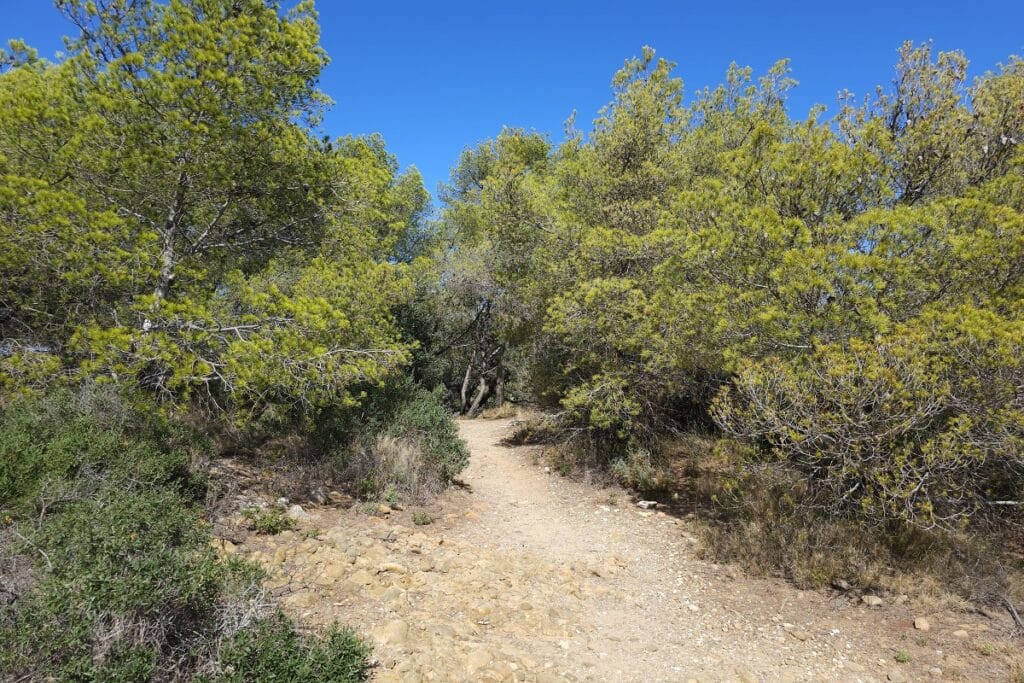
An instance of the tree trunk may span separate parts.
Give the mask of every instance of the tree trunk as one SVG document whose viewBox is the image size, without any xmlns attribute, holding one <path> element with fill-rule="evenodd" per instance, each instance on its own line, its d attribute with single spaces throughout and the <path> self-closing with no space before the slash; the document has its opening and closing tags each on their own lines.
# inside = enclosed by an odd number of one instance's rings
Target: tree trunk
<svg viewBox="0 0 1024 683">
<path fill-rule="evenodd" d="M 179 173 L 175 195 L 169 208 L 166 220 L 162 230 L 163 244 L 161 255 L 161 268 L 154 294 L 156 300 L 154 306 L 159 306 L 160 302 L 167 297 L 174 279 L 177 255 L 175 245 L 184 210 L 184 206 L 187 187 L 187 176 L 183 169 Z"/>
<path fill-rule="evenodd" d="M 502 345 L 497 361 L 495 382 L 494 397 L 495 407 L 502 408 L 504 401 L 504 365 L 503 360 L 506 346 Z"/>
<path fill-rule="evenodd" d="M 468 363 L 461 389 L 461 393 L 460 414 L 466 414 L 468 407 L 468 395 L 469 385 L 471 377 L 474 359 L 476 358 L 471 356 L 470 362 Z"/>
<path fill-rule="evenodd" d="M 484 377 L 481 377 L 478 386 L 477 393 L 469 410 L 468 415 L 471 417 L 475 416 L 485 398 L 489 392 L 489 386 Z"/>
</svg>

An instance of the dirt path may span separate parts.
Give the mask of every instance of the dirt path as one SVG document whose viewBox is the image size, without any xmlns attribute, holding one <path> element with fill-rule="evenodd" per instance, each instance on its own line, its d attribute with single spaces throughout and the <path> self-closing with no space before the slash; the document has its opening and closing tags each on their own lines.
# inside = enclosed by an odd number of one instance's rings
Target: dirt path
<svg viewBox="0 0 1024 683">
<path fill-rule="evenodd" d="M 509 421 L 460 421 L 461 432 L 473 455 L 463 479 L 469 490 L 452 490 L 435 511 L 437 523 L 413 527 L 405 510 L 370 517 L 363 511 L 313 507 L 302 521 L 303 530 L 272 537 L 253 537 L 231 552 L 243 552 L 271 568 L 271 587 L 303 623 L 315 627 L 336 619 L 353 625 L 377 642 L 376 679 L 382 681 L 466 680 L 721 681 L 822 681 L 1007 680 L 1005 640 L 996 636 L 997 623 L 973 615 L 919 611 L 886 597 L 882 606 L 868 607 L 856 595 L 799 591 L 781 581 L 746 578 L 734 569 L 698 560 L 697 542 L 683 521 L 637 508 L 621 491 L 601 490 L 548 473 L 534 462 L 531 449 L 501 446 Z M 914 629 L 913 619 L 926 616 L 930 630 Z"/>
</svg>

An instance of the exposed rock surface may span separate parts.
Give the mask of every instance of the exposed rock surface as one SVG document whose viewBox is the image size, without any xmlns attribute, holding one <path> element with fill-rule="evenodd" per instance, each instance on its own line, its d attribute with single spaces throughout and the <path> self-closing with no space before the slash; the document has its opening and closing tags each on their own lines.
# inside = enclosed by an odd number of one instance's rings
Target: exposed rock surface
<svg viewBox="0 0 1024 683">
<path fill-rule="evenodd" d="M 929 633 L 914 628 L 913 613 L 898 605 L 876 605 L 841 592 L 801 592 L 781 581 L 750 579 L 735 569 L 701 561 L 686 522 L 629 504 L 613 505 L 609 493 L 550 474 L 531 463 L 530 449 L 499 446 L 507 422 L 478 420 L 459 423 L 474 456 L 464 478 L 470 490 L 452 490 L 432 513 L 438 522 L 417 528 L 405 510 L 307 506 L 296 530 L 273 536 L 249 536 L 221 542 L 222 552 L 248 555 L 270 570 L 269 586 L 304 627 L 315 628 L 336 620 L 352 626 L 374 642 L 377 681 L 789 681 L 1000 680 L 1008 677 L 1005 657 L 979 655 L 957 631 L 981 632 L 1002 627 L 960 614 L 931 614 Z M 895 652 L 908 652 L 909 663 L 894 665 Z"/>
</svg>

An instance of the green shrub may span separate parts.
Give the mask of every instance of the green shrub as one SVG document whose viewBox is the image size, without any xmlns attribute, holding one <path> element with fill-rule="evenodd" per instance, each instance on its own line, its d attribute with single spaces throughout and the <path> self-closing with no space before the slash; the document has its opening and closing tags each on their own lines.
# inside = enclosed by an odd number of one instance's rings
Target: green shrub
<svg viewBox="0 0 1024 683">
<path fill-rule="evenodd" d="M 433 523 L 434 519 L 429 513 L 421 511 L 414 511 L 411 516 L 414 524 L 420 526 L 425 526 Z"/>
<path fill-rule="evenodd" d="M 210 443 L 198 434 L 160 418 L 154 410 L 133 410 L 111 389 L 89 387 L 74 393 L 61 390 L 42 399 L 17 401 L 3 410 L 0 438 L 0 508 L 23 512 L 28 508 L 42 506 L 70 495 L 61 488 L 70 484 L 81 486 L 104 479 L 127 481 L 137 488 L 136 480 L 151 486 L 169 486 L 191 501 L 201 501 L 204 493 L 204 479 L 190 470 L 191 460 L 209 455 Z"/>
<path fill-rule="evenodd" d="M 1004 519 L 1018 513 L 1016 502 L 1024 482 L 1024 335 L 1024 321 L 969 307 L 962 307 L 952 312 L 928 314 L 870 342 L 853 340 L 844 345 L 823 345 L 809 355 L 789 362 L 753 362 L 742 365 L 732 388 L 718 396 L 714 417 L 726 433 L 763 445 L 808 480 L 810 505 L 878 525 L 897 523 L 920 527 L 956 529 L 977 518 Z"/>
<path fill-rule="evenodd" d="M 355 484 L 357 493 L 360 497 L 386 499 L 395 503 L 401 496 L 420 501 L 428 499 L 448 485 L 468 463 L 469 454 L 450 412 L 443 405 L 439 392 L 428 391 L 408 378 L 403 377 L 370 393 L 358 415 L 342 414 L 326 425 L 321 437 L 347 445 L 336 451 L 344 477 Z"/>
<path fill-rule="evenodd" d="M 14 403 L 0 414 L 0 500 L 15 522 L 11 534 L 20 541 L 7 551 L 35 557 L 37 569 L 28 588 L 3 615 L 0 638 L 3 642 L 2 670 L 29 675 L 51 675 L 70 680 L 144 680 L 165 674 L 190 656 L 198 635 L 216 623 L 217 596 L 231 569 L 217 562 L 202 515 L 203 482 L 189 470 L 190 454 L 174 445 L 184 434 L 154 414 L 128 408 L 111 390 L 88 388 L 77 393 L 60 392 L 45 398 Z"/>
<path fill-rule="evenodd" d="M 636 448 L 629 451 L 624 457 L 613 460 L 610 468 L 612 473 L 621 484 L 639 491 L 649 493 L 664 489 L 667 485 L 666 476 L 663 470 L 656 461 L 658 457 L 648 449 L 642 448 Z"/>
<path fill-rule="evenodd" d="M 21 400 L 0 411 L 0 460 L 3 464 L 0 505 L 6 528 L 0 530 L 0 559 L 20 572 L 6 587 L 14 599 L 0 606 L 0 680 L 132 681 L 189 679 L 199 671 L 217 667 L 211 660 L 223 639 L 240 642 L 251 635 L 251 617 L 235 618 L 232 614 L 257 615 L 265 611 L 259 586 L 261 572 L 241 560 L 219 561 L 213 549 L 204 507 L 204 485 L 188 466 L 205 444 L 151 411 L 130 407 L 110 390 L 88 388 L 76 393 L 61 392 L 39 399 Z M 329 680 L 347 680 L 355 655 L 333 655 L 316 645 L 306 649 L 312 672 L 326 671 Z M 328 644 L 348 653 L 365 652 L 345 635 L 332 634 Z M 263 655 L 263 666 L 269 667 L 286 653 L 278 649 Z M 292 655 L 278 665 L 287 672 L 297 660 Z"/>
<path fill-rule="evenodd" d="M 296 527 L 296 521 L 277 508 L 260 509 L 256 508 L 248 508 L 242 511 L 242 515 L 247 519 L 254 530 L 261 534 L 274 535 Z"/>
<path fill-rule="evenodd" d="M 217 659 L 218 673 L 204 680 L 219 683 L 247 683 L 251 681 L 277 681 L 291 683 L 318 683 L 322 681 L 345 683 L 365 680 L 367 676 L 369 647 L 351 631 L 333 625 L 322 640 L 305 639 L 298 634 L 292 622 L 279 612 L 260 620 L 235 634 L 222 644 Z"/>
<path fill-rule="evenodd" d="M 442 482 L 446 485 L 468 465 L 469 453 L 465 444 L 458 435 L 458 430 L 451 414 L 443 405 L 439 394 L 408 383 L 402 383 L 407 393 L 395 407 L 383 431 L 394 438 L 411 440 L 418 445 L 426 461 L 435 467 Z"/>
</svg>

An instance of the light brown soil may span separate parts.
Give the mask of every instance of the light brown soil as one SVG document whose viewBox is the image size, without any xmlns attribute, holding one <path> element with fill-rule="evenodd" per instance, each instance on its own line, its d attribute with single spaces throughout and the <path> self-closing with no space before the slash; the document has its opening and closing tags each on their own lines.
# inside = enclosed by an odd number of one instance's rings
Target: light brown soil
<svg viewBox="0 0 1024 683">
<path fill-rule="evenodd" d="M 640 510 L 624 492 L 572 482 L 536 464 L 532 449 L 501 446 L 508 420 L 466 420 L 459 427 L 473 454 L 463 479 L 468 488 L 451 490 L 432 512 L 439 520 L 427 526 L 413 526 L 409 510 L 373 517 L 361 508 L 312 507 L 300 530 L 272 537 L 252 536 L 232 551 L 252 556 L 271 569 L 270 585 L 300 622 L 312 628 L 337 619 L 356 628 L 376 643 L 377 681 L 576 680 L 615 681 L 825 681 L 1007 680 L 1015 647 L 1006 637 L 1004 620 L 963 613 L 932 612 L 886 595 L 881 607 L 867 607 L 852 593 L 799 591 L 782 581 L 745 577 L 735 569 L 702 561 L 689 523 L 659 513 Z M 926 616 L 931 630 L 915 630 L 913 619 Z"/>
</svg>

